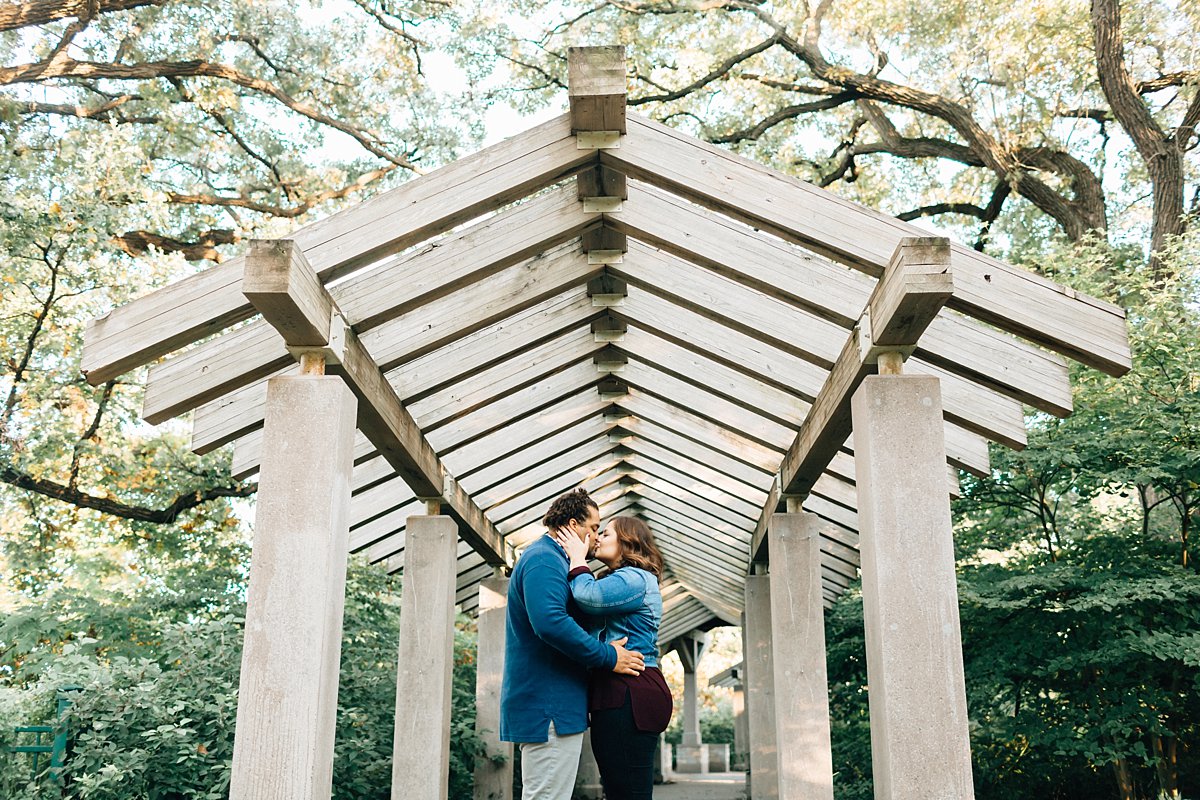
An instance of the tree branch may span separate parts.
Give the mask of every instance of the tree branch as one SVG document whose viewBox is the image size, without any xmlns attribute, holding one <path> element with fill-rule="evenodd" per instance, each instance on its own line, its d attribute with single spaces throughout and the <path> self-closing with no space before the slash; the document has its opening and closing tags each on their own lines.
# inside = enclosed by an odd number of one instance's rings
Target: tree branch
<svg viewBox="0 0 1200 800">
<path fill-rule="evenodd" d="M 109 498 L 99 497 L 59 483 L 42 478 L 36 478 L 5 464 L 0 467 L 0 482 L 81 508 L 87 508 L 127 520 L 160 524 L 171 524 L 184 512 L 214 499 L 250 496 L 257 491 L 257 483 L 247 483 L 213 487 L 180 495 L 164 508 L 154 509 L 129 504 Z"/>
<path fill-rule="evenodd" d="M 293 111 L 314 121 L 347 134 L 373 155 L 396 166 L 405 168 L 418 173 L 423 172 L 404 155 L 395 155 L 387 151 L 380 142 L 360 129 L 329 116 L 313 106 L 296 100 L 283 90 L 268 81 L 244 73 L 228 65 L 199 60 L 146 62 L 130 65 L 113 63 L 77 61 L 68 57 L 57 57 L 36 63 L 0 68 L 0 85 L 27 82 L 41 82 L 56 78 L 125 80 L 142 80 L 158 78 L 208 77 L 224 80 L 271 97 Z"/>
<path fill-rule="evenodd" d="M 167 0 L 34 0 L 31 2 L 13 3 L 0 6 L 0 31 L 12 30 L 28 26 L 41 25 L 61 19 L 73 17 L 91 19 L 102 14 L 146 6 L 162 6 Z"/>
<path fill-rule="evenodd" d="M 130 231 L 113 238 L 114 243 L 125 253 L 134 257 L 143 255 L 152 247 L 165 253 L 182 252 L 188 261 L 206 260 L 221 262 L 223 256 L 216 248 L 220 245 L 233 244 L 240 240 L 240 236 L 236 231 L 227 229 L 216 229 L 203 232 L 195 241 L 185 241 L 142 230 Z"/>
<path fill-rule="evenodd" d="M 678 99 L 702 88 L 712 82 L 726 76 L 733 67 L 774 46 L 777 42 L 776 37 L 769 37 L 763 41 L 726 59 L 708 73 L 692 83 L 684 87 L 657 95 L 650 95 L 638 98 L 632 98 L 628 101 L 628 105 L 634 106 L 652 102 L 666 102 Z"/>
</svg>

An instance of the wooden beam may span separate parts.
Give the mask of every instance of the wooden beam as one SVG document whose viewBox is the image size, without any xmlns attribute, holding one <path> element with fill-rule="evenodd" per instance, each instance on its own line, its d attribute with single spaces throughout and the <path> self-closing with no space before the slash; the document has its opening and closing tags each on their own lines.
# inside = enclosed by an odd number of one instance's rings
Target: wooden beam
<svg viewBox="0 0 1200 800">
<path fill-rule="evenodd" d="M 425 306 L 432 310 L 421 319 L 438 322 L 438 331 L 446 327 L 445 318 L 433 312 L 444 310 L 448 298 L 482 284 L 502 283 L 507 291 L 493 293 L 490 302 L 458 300 L 493 312 L 538 301 L 537 292 L 578 255 L 575 246 L 563 247 L 597 218 L 582 213 L 569 190 L 562 188 L 502 212 L 443 239 L 435 246 L 409 252 L 364 274 L 352 275 L 329 289 L 335 303 L 372 352 L 376 351 L 377 328 L 394 329 L 406 315 Z M 143 417 L 155 424 L 192 409 L 280 369 L 290 363 L 280 337 L 270 325 L 262 320 L 234 329 L 151 368 L 143 408 Z M 540 277 L 543 271 L 550 275 L 530 286 L 530 276 Z M 545 269 L 547 263 L 555 264 L 556 269 Z"/>
<path fill-rule="evenodd" d="M 737 349 L 739 358 L 725 358 L 729 366 L 776 385 L 809 402 L 815 398 L 844 345 L 847 329 L 814 315 L 792 304 L 683 259 L 634 241 L 624 263 L 608 267 L 634 285 L 634 292 L 623 306 L 612 311 L 632 324 L 645 326 L 689 349 L 725 355 Z M 1011 447 L 1022 448 L 1026 440 L 1022 403 L 963 377 L 934 366 L 914 357 L 912 371 L 933 372 L 946 377 L 944 392 L 946 418 Z M 760 344 L 738 347 L 747 336 Z M 680 307 L 677 311 L 665 306 L 662 299 Z M 700 329 L 712 332 L 701 336 Z"/>
<path fill-rule="evenodd" d="M 471 303 L 426 317 L 415 313 L 410 321 L 392 327 L 393 322 L 382 326 L 393 330 L 394 340 L 366 344 L 374 356 L 380 348 L 399 366 L 387 370 L 387 378 L 405 403 L 418 402 L 471 374 L 478 373 L 504 361 L 527 354 L 532 348 L 568 329 L 586 325 L 601 312 L 593 306 L 583 287 L 575 287 L 474 331 L 474 325 L 492 315 L 493 305 L 509 295 L 481 297 L 478 305 Z M 264 379 L 218 398 L 197 409 L 193 417 L 192 451 L 203 454 L 261 427 L 265 383 Z M 424 352 L 430 341 L 452 340 L 435 350 Z M 469 301 L 474 295 L 454 293 L 451 297 Z M 572 257 L 582 262 L 578 252 Z"/>
<path fill-rule="evenodd" d="M 925 236 L 923 229 L 857 204 L 795 178 L 780 173 L 635 114 L 629 114 L 629 131 L 620 148 L 601 151 L 602 163 L 716 209 L 872 275 L 881 276 L 901 238 Z M 1132 365 L 1123 309 L 957 244 L 950 247 L 959 285 L 950 307 L 1116 376 L 1126 373 Z"/>
<path fill-rule="evenodd" d="M 853 394 L 866 376 L 875 373 L 876 341 L 888 343 L 880 346 L 890 350 L 914 348 L 920 335 L 957 289 L 950 265 L 949 240 L 922 237 L 902 241 L 884 275 L 873 292 L 858 326 L 848 339 L 827 380 L 782 462 L 778 482 L 779 495 L 805 497 L 851 433 L 850 403 Z M 765 519 L 775 513 L 776 502 L 769 500 L 762 510 L 752 550 L 752 560 L 759 561 L 765 558 L 767 543 Z"/>
<path fill-rule="evenodd" d="M 578 149 L 567 114 L 406 183 L 401 186 L 301 228 L 291 234 L 324 283 L 340 274 L 344 274 L 524 197 L 569 176 L 595 159 L 595 152 Z M 86 329 L 82 369 L 89 382 L 95 386 L 252 316 L 253 307 L 240 291 L 245 259 L 239 257 L 176 282 L 93 320 Z"/>
<path fill-rule="evenodd" d="M 461 535 L 490 564 L 506 563 L 503 538 L 474 502 L 453 480 L 370 355 L 343 319 L 335 315 L 334 322 L 342 331 L 332 331 L 329 346 L 325 349 L 328 368 L 341 376 L 359 401 L 358 427 L 419 497 L 437 497 L 443 501 L 447 512 L 459 523 Z M 297 257 L 287 259 L 286 270 L 302 273 L 283 281 L 281 289 L 271 292 L 261 283 L 251 283 L 253 302 L 262 303 L 263 314 L 284 304 L 279 298 L 290 297 L 289 286 L 312 286 L 318 280 L 310 265 L 297 253 Z M 333 307 L 332 298 L 326 293 L 328 306 Z"/>
<path fill-rule="evenodd" d="M 242 290 L 246 297 L 290 346 L 324 346 L 329 343 L 330 323 L 334 303 L 315 274 L 305 267 L 303 255 L 293 240 L 252 240 L 247 254 Z"/>
<path fill-rule="evenodd" d="M 845 334 L 837 330 L 852 328 L 877 281 L 865 275 L 719 214 L 696 206 L 643 183 L 633 182 L 624 213 L 606 218 L 606 223 L 636 239 L 737 282 L 766 297 L 755 306 L 777 300 L 797 307 L 815 334 L 829 331 L 835 342 L 814 350 L 818 365 L 835 357 Z M 920 356 L 1022 402 L 1061 417 L 1071 412 L 1071 397 L 1068 372 L 1064 359 L 961 314 L 943 310 L 920 343 Z M 631 271 L 637 262 L 631 254 L 625 259 Z M 640 244 L 635 250 L 644 254 L 647 248 Z"/>
<path fill-rule="evenodd" d="M 626 132 L 626 77 L 625 50 L 623 46 L 596 46 L 592 47 L 569 47 L 568 52 L 568 91 L 572 132 Z"/>
</svg>

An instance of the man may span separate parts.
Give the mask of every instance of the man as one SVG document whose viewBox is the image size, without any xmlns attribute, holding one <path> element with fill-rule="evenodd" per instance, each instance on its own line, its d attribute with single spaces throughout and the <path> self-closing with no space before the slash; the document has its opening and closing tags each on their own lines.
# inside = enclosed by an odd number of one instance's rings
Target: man
<svg viewBox="0 0 1200 800">
<path fill-rule="evenodd" d="M 587 721 L 587 669 L 598 668 L 635 676 L 644 670 L 643 655 L 623 649 L 625 638 L 608 645 L 587 633 L 575 618 L 581 614 L 571 598 L 568 581 L 568 556 L 551 535 L 544 535 L 526 547 L 512 573 L 508 593 L 505 660 L 501 702 L 501 740 L 520 744 L 522 761 L 522 800 L 569 800 L 573 790 Z M 599 507 L 581 488 L 555 499 L 542 521 L 549 531 L 566 530 L 593 546 L 599 526 Z"/>
</svg>

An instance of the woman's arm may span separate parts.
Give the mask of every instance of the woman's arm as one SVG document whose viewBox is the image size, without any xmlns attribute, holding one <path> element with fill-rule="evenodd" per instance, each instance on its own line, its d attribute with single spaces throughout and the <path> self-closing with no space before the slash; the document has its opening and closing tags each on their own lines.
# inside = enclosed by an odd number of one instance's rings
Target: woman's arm
<svg viewBox="0 0 1200 800">
<path fill-rule="evenodd" d="M 571 578 L 570 586 L 572 595 L 581 609 L 588 614 L 599 615 L 618 613 L 629 613 L 641 607 L 647 591 L 646 581 L 639 570 L 624 568 L 617 570 L 602 580 L 597 580 L 590 572 L 577 574 Z"/>
</svg>

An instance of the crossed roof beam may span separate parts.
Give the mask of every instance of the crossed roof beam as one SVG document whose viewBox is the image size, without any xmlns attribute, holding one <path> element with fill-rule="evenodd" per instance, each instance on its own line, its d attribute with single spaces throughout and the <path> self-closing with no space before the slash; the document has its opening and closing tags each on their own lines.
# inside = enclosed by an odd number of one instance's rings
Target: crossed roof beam
<svg viewBox="0 0 1200 800">
<path fill-rule="evenodd" d="M 738 606 L 725 568 L 716 581 L 683 545 L 733 548 L 760 557 L 764 522 L 788 493 L 828 521 L 826 599 L 853 576 L 855 534 L 852 453 L 840 432 L 817 431 L 819 458 L 799 445 L 817 417 L 837 422 L 846 387 L 830 390 L 847 344 L 901 239 L 921 231 L 624 111 L 623 67 L 616 69 L 617 48 L 573 51 L 570 113 L 294 233 L 293 259 L 304 268 L 307 293 L 338 309 L 358 354 L 356 383 L 370 419 L 356 449 L 354 545 L 391 564 L 402 550 L 403 521 L 422 495 L 447 499 L 471 548 L 460 554 L 460 593 L 505 557 L 505 539 L 528 534 L 539 495 L 586 472 L 609 506 L 644 514 L 672 535 L 671 575 L 726 619 Z M 909 369 L 942 378 L 951 465 L 986 473 L 986 438 L 1018 448 L 1024 444 L 1022 402 L 1061 416 L 1071 411 L 1066 363 L 1040 345 L 1117 375 L 1129 368 L 1122 311 L 965 248 L 949 248 L 954 287 L 915 340 Z M 295 370 L 278 328 L 258 319 L 152 367 L 143 414 L 155 422 L 195 409 L 194 447 L 202 452 L 236 440 L 235 473 L 245 475 L 256 469 L 264 378 Z M 84 368 L 90 382 L 101 382 L 252 317 L 258 309 L 243 291 L 244 259 L 235 259 L 133 302 L 92 323 L 85 338 Z M 623 356 L 627 390 L 617 405 L 597 391 L 599 357 Z M 584 287 L 597 279 L 628 284 L 623 306 L 597 307 Z M 622 342 L 604 343 L 600 331 L 620 331 Z M 545 416 L 532 442 L 519 435 Z M 527 466 L 512 442 L 531 448 Z M 872 368 L 858 359 L 853 380 Z M 709 481 L 681 487 L 700 471 Z"/>
</svg>

